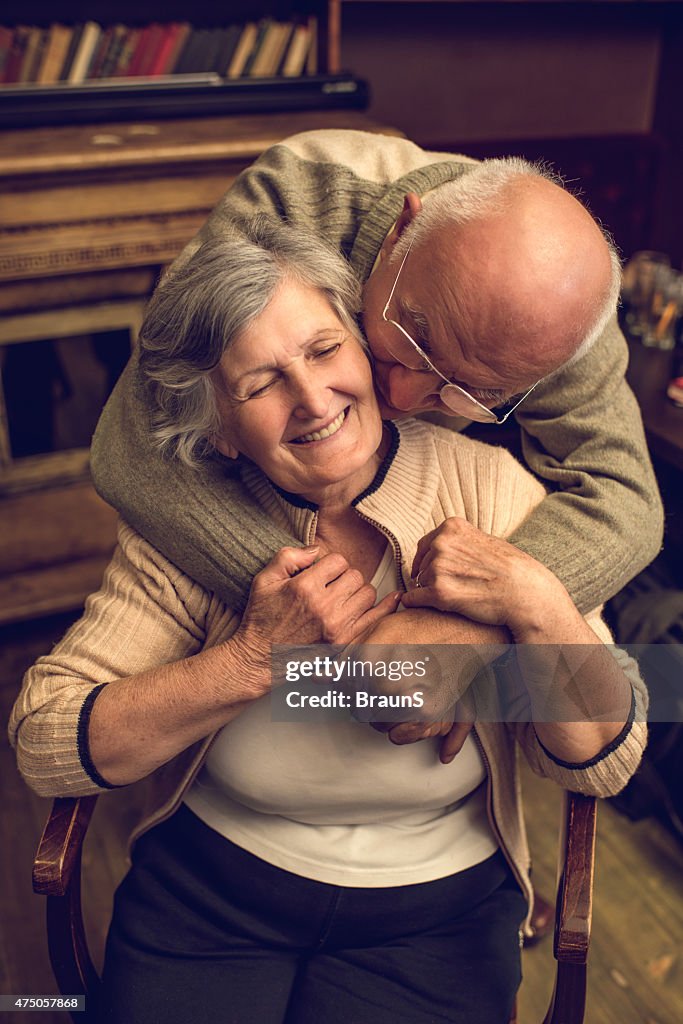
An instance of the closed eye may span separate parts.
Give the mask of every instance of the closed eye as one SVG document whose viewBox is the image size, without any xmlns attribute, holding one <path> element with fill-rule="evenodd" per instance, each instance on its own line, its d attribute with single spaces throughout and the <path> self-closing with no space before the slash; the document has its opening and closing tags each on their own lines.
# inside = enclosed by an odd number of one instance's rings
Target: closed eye
<svg viewBox="0 0 683 1024">
<path fill-rule="evenodd" d="M 337 342 L 320 349 L 316 350 L 311 353 L 311 357 L 315 359 L 323 359 L 332 357 L 341 349 L 341 342 Z"/>
<path fill-rule="evenodd" d="M 417 368 L 416 372 L 427 374 L 433 374 L 434 372 L 433 368 L 425 361 L 421 366 Z"/>
<path fill-rule="evenodd" d="M 234 397 L 239 402 L 244 402 L 254 398 L 259 398 L 266 395 L 280 379 L 280 375 L 276 375 L 271 378 L 264 381 L 256 386 L 252 387 L 247 393 L 242 394 L 236 393 Z"/>
<path fill-rule="evenodd" d="M 278 382 L 283 378 L 281 372 L 277 372 L 271 377 L 256 383 L 246 394 L 235 394 L 235 399 L 239 402 L 244 402 L 254 398 L 258 399 L 267 395 Z M 311 349 L 307 354 L 307 358 L 317 361 L 322 361 L 333 358 L 339 351 L 342 347 L 343 341 L 336 341 L 338 342 L 327 343 L 320 347 Z"/>
</svg>

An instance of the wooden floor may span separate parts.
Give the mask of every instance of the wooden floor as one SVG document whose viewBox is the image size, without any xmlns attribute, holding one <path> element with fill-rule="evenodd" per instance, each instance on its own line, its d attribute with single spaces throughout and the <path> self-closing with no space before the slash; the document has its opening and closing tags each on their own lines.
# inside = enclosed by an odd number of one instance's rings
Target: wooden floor
<svg viewBox="0 0 683 1024">
<path fill-rule="evenodd" d="M 656 820 L 630 823 L 607 805 L 600 806 L 593 938 L 590 961 L 587 1024 L 679 1024 L 683 1019 L 683 849 Z M 30 875 L 33 854 L 49 803 L 30 794 L 19 778 L 3 730 L 0 757 L 3 799 L 0 803 L 0 823 L 4 850 L 0 875 L 0 994 L 55 994 L 56 990 L 47 958 L 41 899 L 31 894 Z M 101 955 L 111 891 L 122 870 L 118 841 L 111 837 L 122 830 L 125 813 L 119 791 L 100 800 L 85 859 L 89 893 L 91 942 L 97 955 Z M 25 668 L 63 634 L 70 617 L 63 616 L 0 629 L 0 715 L 5 722 Z M 526 806 L 538 887 L 549 894 L 554 886 L 558 805 L 553 785 L 525 774 Z M 524 979 L 520 999 L 520 1024 L 541 1024 L 549 996 L 552 956 L 549 940 L 524 954 Z M 11 1012 L 0 1016 L 0 1024 L 65 1024 L 67 1014 Z"/>
</svg>

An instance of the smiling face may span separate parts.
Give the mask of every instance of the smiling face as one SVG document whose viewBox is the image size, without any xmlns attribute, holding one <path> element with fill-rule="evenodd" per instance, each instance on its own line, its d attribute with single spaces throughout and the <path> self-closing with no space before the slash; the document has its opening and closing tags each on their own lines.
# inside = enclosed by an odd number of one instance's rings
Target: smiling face
<svg viewBox="0 0 683 1024">
<path fill-rule="evenodd" d="M 226 455 L 241 453 L 253 461 L 277 486 L 321 504 L 332 501 L 350 500 L 371 483 L 378 467 L 382 428 L 368 360 L 360 342 L 345 328 L 321 292 L 304 284 L 284 279 L 265 310 L 231 342 L 217 370 L 217 397 L 222 427 L 215 446 Z"/>
</svg>

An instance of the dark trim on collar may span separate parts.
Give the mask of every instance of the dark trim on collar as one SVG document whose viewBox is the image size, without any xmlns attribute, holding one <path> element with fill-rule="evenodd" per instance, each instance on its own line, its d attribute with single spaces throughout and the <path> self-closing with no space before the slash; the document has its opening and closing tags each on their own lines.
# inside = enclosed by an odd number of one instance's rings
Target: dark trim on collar
<svg viewBox="0 0 683 1024">
<path fill-rule="evenodd" d="M 318 506 L 301 495 L 288 492 L 268 478 L 267 478 L 275 491 L 285 500 L 290 504 L 296 507 L 309 510 L 313 512 L 318 512 Z"/>
<path fill-rule="evenodd" d="M 381 486 L 392 464 L 400 444 L 400 435 L 398 429 L 392 421 L 383 421 L 383 426 L 387 428 L 390 434 L 390 447 L 373 480 L 367 488 L 351 502 L 352 508 L 372 494 Z M 320 507 L 301 495 L 288 492 L 269 479 L 274 490 L 286 501 L 295 507 L 309 510 L 315 513 Z"/>
</svg>

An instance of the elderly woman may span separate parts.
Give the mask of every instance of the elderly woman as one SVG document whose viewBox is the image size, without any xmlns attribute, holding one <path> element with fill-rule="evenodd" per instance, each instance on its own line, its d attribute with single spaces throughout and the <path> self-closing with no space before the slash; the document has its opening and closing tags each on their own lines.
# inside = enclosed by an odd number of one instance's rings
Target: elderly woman
<svg viewBox="0 0 683 1024">
<path fill-rule="evenodd" d="M 142 331 L 142 365 L 158 410 L 155 436 L 174 457 L 191 461 L 213 449 L 235 460 L 257 507 L 306 546 L 284 549 L 254 580 L 245 614 L 227 607 L 179 571 L 124 523 L 101 589 L 60 644 L 28 672 L 9 725 L 24 778 L 42 795 L 92 793 L 150 778 L 151 810 L 136 831 L 131 870 L 116 895 L 97 1020 L 290 1024 L 353 1022 L 500 1024 L 507 1020 L 520 977 L 518 937 L 529 895 L 528 861 L 515 770 L 516 740 L 535 770 L 570 788 L 607 796 L 623 786 L 638 764 L 644 741 L 642 684 L 632 661 L 602 645 L 610 637 L 596 614 L 584 621 L 556 577 L 503 540 L 542 498 L 542 489 L 504 450 L 489 448 L 424 423 L 382 424 L 375 401 L 369 362 L 352 315 L 358 300 L 354 279 L 339 256 L 280 225 L 256 224 L 240 238 L 208 242 L 153 297 Z M 508 628 L 528 661 L 524 696 L 530 715 L 516 725 L 479 722 L 451 763 L 440 763 L 436 738 L 400 747 L 358 721 L 276 722 L 271 713 L 270 644 L 327 641 L 448 641 L 449 613 L 408 608 L 395 615 L 402 593 L 406 604 L 427 602 Z M 535 711 L 549 695 L 543 682 L 550 643 L 579 644 L 586 651 L 571 683 L 586 699 L 609 692 L 607 721 L 544 721 Z M 414 558 L 421 586 L 405 595 Z"/>
</svg>

